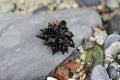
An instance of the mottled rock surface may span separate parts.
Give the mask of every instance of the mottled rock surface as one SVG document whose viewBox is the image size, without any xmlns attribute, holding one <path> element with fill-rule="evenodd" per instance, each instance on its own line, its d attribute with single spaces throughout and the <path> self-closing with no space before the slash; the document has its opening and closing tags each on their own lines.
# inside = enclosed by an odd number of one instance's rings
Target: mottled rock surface
<svg viewBox="0 0 120 80">
<path fill-rule="evenodd" d="M 48 23 L 55 19 L 62 20 L 64 20 L 63 19 L 67 21 L 67 25 L 69 28 L 69 30 L 73 32 L 75 36 L 74 35 L 73 39 L 76 45 L 75 46 L 75 47 L 79 45 L 82 41 L 85 38 L 90 36 L 92 32 L 91 27 L 91 26 L 96 25 L 98 24 L 102 26 L 102 23 L 100 17 L 97 12 L 89 8 L 81 8 L 79 9 L 69 10 L 61 12 L 51 13 L 53 14 L 38 15 L 34 16 L 32 15 L 28 16 L 16 15 L 1 15 L 0 18 L 0 80 L 29 80 L 32 78 L 39 76 L 43 76 L 50 72 L 53 69 L 62 61 L 71 54 L 71 52 L 75 49 L 73 48 L 69 48 L 69 53 L 64 54 L 60 53 L 59 52 L 54 55 L 51 54 L 51 48 L 43 44 L 44 41 L 40 39 L 36 38 L 36 36 L 39 32 L 40 29 L 47 27 Z"/>
<path fill-rule="evenodd" d="M 109 80 L 109 77 L 106 70 L 105 69 L 102 65 L 98 65 L 95 67 L 94 68 L 91 75 L 91 80 Z"/>
<path fill-rule="evenodd" d="M 110 61 L 110 62 L 114 61 L 114 57 L 115 58 L 118 56 L 116 56 L 118 52 L 120 49 L 120 42 L 115 42 L 113 43 L 104 51 L 105 55 L 105 60 Z M 118 59 L 119 59 L 120 58 L 118 58 Z"/>
</svg>

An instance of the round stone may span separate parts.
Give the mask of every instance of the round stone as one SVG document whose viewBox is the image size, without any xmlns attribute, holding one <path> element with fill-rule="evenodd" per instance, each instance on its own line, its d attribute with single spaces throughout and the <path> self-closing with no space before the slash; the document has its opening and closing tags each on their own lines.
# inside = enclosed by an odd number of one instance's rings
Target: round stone
<svg viewBox="0 0 120 80">
<path fill-rule="evenodd" d="M 117 56 L 117 54 L 120 49 L 120 42 L 116 42 L 112 43 L 107 49 L 106 48 L 104 52 L 105 54 L 105 60 L 110 62 L 114 61 L 114 60 Z"/>
<path fill-rule="evenodd" d="M 93 71 L 92 69 L 91 80 L 109 80 L 109 77 L 105 68 L 101 65 L 96 65 L 98 66 L 94 67 Z"/>
<path fill-rule="evenodd" d="M 114 68 L 109 68 L 108 73 L 110 77 L 110 78 L 115 79 L 117 76 L 117 70 Z"/>
<path fill-rule="evenodd" d="M 107 29 L 108 34 L 116 33 L 120 34 L 120 15 L 117 15 L 113 16 L 109 22 Z"/>
<path fill-rule="evenodd" d="M 108 36 L 104 43 L 104 47 L 103 45 L 104 50 L 110 46 L 111 44 L 117 41 L 120 41 L 120 35 L 118 34 L 112 34 Z"/>
<path fill-rule="evenodd" d="M 111 67 L 117 67 L 119 64 L 117 62 L 113 62 L 108 65 Z"/>
<path fill-rule="evenodd" d="M 118 64 L 115 62 L 114 62 L 110 64 L 107 69 L 108 74 L 110 77 L 110 78 L 114 79 L 113 80 L 117 78 L 117 69 L 115 68 Z"/>
<path fill-rule="evenodd" d="M 114 9 L 119 8 L 119 4 L 118 0 L 105 0 L 106 4 L 107 7 L 111 9 Z"/>
</svg>

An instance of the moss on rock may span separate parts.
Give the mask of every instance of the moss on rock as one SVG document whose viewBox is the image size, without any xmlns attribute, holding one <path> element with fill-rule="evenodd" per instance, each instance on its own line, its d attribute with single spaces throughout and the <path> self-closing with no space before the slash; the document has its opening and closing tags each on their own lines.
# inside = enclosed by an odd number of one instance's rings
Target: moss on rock
<svg viewBox="0 0 120 80">
<path fill-rule="evenodd" d="M 99 64 L 103 64 L 103 62 L 104 56 L 103 51 L 100 46 L 96 45 L 94 45 L 94 47 L 90 49 L 86 50 L 86 56 L 87 54 L 86 59 L 86 63 L 90 62 L 93 57 L 94 59 L 93 67 Z"/>
</svg>

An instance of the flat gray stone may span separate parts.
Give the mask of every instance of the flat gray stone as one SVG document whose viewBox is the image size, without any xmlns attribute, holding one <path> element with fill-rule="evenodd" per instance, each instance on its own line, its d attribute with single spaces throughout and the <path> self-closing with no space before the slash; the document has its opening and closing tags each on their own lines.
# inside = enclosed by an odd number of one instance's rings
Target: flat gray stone
<svg viewBox="0 0 120 80">
<path fill-rule="evenodd" d="M 75 36 L 74 35 L 73 39 L 76 45 L 74 46 L 76 47 L 80 44 L 81 44 L 83 39 L 88 37 L 90 36 L 92 32 L 91 27 L 98 24 L 102 26 L 102 22 L 100 17 L 97 12 L 92 9 L 88 8 L 81 8 L 79 9 L 69 10 L 61 12 L 51 13 L 53 14 L 35 15 L 24 16 L 20 15 L 1 15 L 0 18 L 0 80 L 29 80 L 32 78 L 39 76 L 43 76 L 50 72 L 52 70 L 62 61 L 71 54 L 71 52 L 75 49 L 73 48 L 69 48 L 69 54 L 65 53 L 64 56 L 61 52 L 60 54 L 59 52 L 54 55 L 52 55 L 51 48 L 43 44 L 44 41 L 40 39 L 36 38 L 36 36 L 40 31 L 40 29 L 47 27 L 48 23 L 55 19 L 61 20 L 65 20 L 67 21 L 67 25 L 69 28 L 69 30 L 73 32 Z"/>
<path fill-rule="evenodd" d="M 102 65 L 96 65 L 98 66 L 94 67 L 93 71 L 92 69 L 91 80 L 109 80 L 109 77 L 106 70 L 105 69 Z"/>
</svg>

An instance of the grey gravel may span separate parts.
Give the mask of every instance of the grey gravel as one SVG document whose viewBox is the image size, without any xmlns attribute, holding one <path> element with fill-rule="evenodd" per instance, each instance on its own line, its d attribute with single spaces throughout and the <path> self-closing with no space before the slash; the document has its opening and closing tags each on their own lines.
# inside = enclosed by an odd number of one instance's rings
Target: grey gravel
<svg viewBox="0 0 120 80">
<path fill-rule="evenodd" d="M 102 65 L 97 65 L 97 67 L 96 65 L 92 71 L 91 78 L 91 80 L 109 80 L 109 77 L 106 70 L 105 69 Z"/>
<path fill-rule="evenodd" d="M 69 30 L 73 32 L 75 36 L 74 35 L 73 39 L 75 43 L 75 47 L 76 47 L 81 43 L 83 39 L 88 37 L 91 36 L 92 31 L 91 28 L 93 25 L 97 25 L 98 24 L 102 26 L 102 22 L 100 17 L 97 12 L 92 9 L 88 8 L 81 8 L 79 9 L 69 10 L 61 12 L 51 13 L 53 14 L 35 15 L 37 16 L 31 15 L 27 16 L 17 15 L 1 15 L 0 18 L 0 80 L 29 80 L 36 77 L 45 75 L 55 68 L 58 64 L 71 54 L 71 52 L 75 49 L 73 48 L 69 48 L 69 53 L 64 54 L 60 53 L 59 52 L 54 55 L 52 55 L 51 48 L 43 44 L 44 41 L 40 39 L 36 38 L 36 36 L 40 31 L 40 29 L 47 27 L 48 23 L 55 19 L 61 20 L 65 20 L 67 21 L 67 25 L 69 28 Z"/>
</svg>

